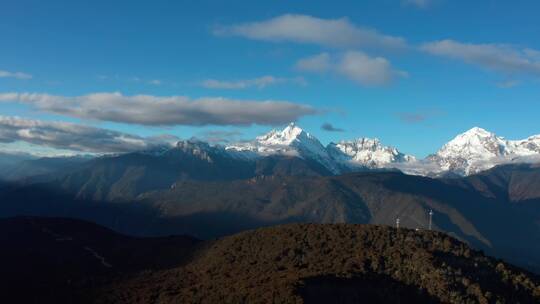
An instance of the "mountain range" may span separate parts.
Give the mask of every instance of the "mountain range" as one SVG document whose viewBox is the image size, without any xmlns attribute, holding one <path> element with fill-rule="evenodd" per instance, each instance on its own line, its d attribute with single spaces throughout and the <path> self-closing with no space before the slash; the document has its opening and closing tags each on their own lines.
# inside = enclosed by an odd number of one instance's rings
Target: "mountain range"
<svg viewBox="0 0 540 304">
<path fill-rule="evenodd" d="M 398 169 L 408 174 L 428 176 L 437 176 L 452 175 L 465 176 L 477 173 L 501 164 L 540 161 L 540 135 L 532 136 L 523 140 L 507 140 L 481 128 L 475 127 L 459 135 L 443 146 L 440 150 L 424 159 L 418 160 L 413 156 L 402 153 L 397 148 L 383 145 L 378 139 L 360 138 L 350 141 L 341 141 L 323 146 L 319 140 L 293 123 L 282 130 L 274 130 L 265 135 L 257 137 L 254 141 L 237 144 L 232 144 L 224 147 L 226 151 L 233 151 L 242 155 L 248 154 L 252 157 L 274 155 L 294 155 L 307 159 L 315 160 L 332 172 L 338 174 L 354 171 L 373 169 Z"/>
<path fill-rule="evenodd" d="M 273 130 L 253 140 L 223 145 L 213 145 L 197 139 L 192 139 L 178 142 L 175 147 L 159 146 L 150 150 L 135 152 L 140 154 L 159 155 L 166 155 L 176 150 L 192 153 L 193 157 L 211 164 L 213 157 L 218 157 L 238 167 L 239 162 L 252 163 L 265 158 L 275 156 L 299 157 L 307 161 L 316 163 L 330 174 L 336 175 L 350 172 L 372 170 L 399 170 L 407 174 L 435 177 L 469 176 L 502 164 L 540 162 L 540 135 L 535 135 L 523 140 L 508 140 L 481 128 L 475 127 L 459 135 L 444 145 L 436 152 L 423 159 L 406 154 L 394 147 L 384 145 L 379 139 L 362 137 L 354 140 L 341 140 L 336 143 L 332 142 L 325 146 L 314 136 L 293 123 L 291 123 L 282 130 Z M 19 155 L 0 154 L 0 179 L 15 180 L 63 170 L 81 163 L 90 158 L 89 156 L 73 157 L 61 157 L 59 162 L 55 157 L 43 158 Z M 110 155 L 105 157 L 113 157 L 118 155 Z"/>
<path fill-rule="evenodd" d="M 435 178 L 407 175 L 397 171 L 366 171 L 334 175 L 317 163 L 297 157 L 269 156 L 251 162 L 237 161 L 212 149 L 204 153 L 192 153 L 192 148 L 176 148 L 159 155 L 143 153 L 132 153 L 90 160 L 78 169 L 61 174 L 57 173 L 33 183 L 0 183 L 0 213 L 3 217 L 20 215 L 73 217 L 91 221 L 130 235 L 155 236 L 185 234 L 204 239 L 219 237 L 254 228 L 287 223 L 353 223 L 393 225 L 399 217 L 401 226 L 421 230 L 429 228 L 429 212 L 433 212 L 432 229 L 445 232 L 487 253 L 507 260 L 534 271 L 540 271 L 540 193 L 537 186 L 540 182 L 540 166 L 531 164 L 498 166 L 478 174 L 459 178 Z"/>
<path fill-rule="evenodd" d="M 483 129 L 475 127 L 457 136 L 432 155 L 420 160 L 413 156 L 402 153 L 397 148 L 383 145 L 378 139 L 363 138 L 324 145 L 315 137 L 292 122 L 282 130 L 274 130 L 251 141 L 218 146 L 205 145 L 200 151 L 211 149 L 221 150 L 233 157 L 248 159 L 254 159 L 274 155 L 295 156 L 314 161 L 318 163 L 334 174 L 378 169 L 399 170 L 408 174 L 427 176 L 466 176 L 480 172 L 501 164 L 528 162 L 540 162 L 540 135 L 532 136 L 524 140 L 507 140 Z M 186 145 L 186 142 L 180 142 L 179 146 Z"/>
<path fill-rule="evenodd" d="M 327 223 L 354 223 L 394 225 L 399 217 L 402 226 L 414 229 L 428 229 L 432 210 L 432 228 L 449 234 L 489 254 L 503 258 L 534 271 L 540 271 L 540 191 L 540 167 L 537 163 L 521 164 L 535 157 L 537 136 L 523 141 L 507 141 L 480 129 L 474 129 L 459 136 L 426 160 L 417 160 L 375 140 L 363 139 L 324 146 L 314 137 L 292 123 L 282 131 L 273 131 L 250 142 L 226 146 L 212 145 L 197 140 L 182 141 L 172 147 L 90 158 L 31 159 L 28 166 L 20 166 L 24 179 L 0 180 L 0 213 L 1 217 L 22 215 L 71 217 L 85 219 L 130 235 L 153 236 L 185 234 L 204 239 L 219 237 L 254 228 L 294 222 Z M 427 161 L 442 164 L 438 171 L 428 174 L 403 174 L 400 170 L 434 168 Z M 477 160 L 492 159 L 488 152 L 498 159 L 511 161 L 488 162 L 492 168 Z M 40 168 L 35 176 L 31 175 L 32 167 Z M 11 170 L 11 176 L 17 176 L 17 170 Z"/>
</svg>

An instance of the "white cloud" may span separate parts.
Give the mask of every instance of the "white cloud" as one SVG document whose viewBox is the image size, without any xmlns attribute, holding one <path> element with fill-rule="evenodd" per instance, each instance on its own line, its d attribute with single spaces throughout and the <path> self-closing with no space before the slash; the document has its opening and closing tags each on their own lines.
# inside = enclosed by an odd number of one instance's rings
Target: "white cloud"
<svg viewBox="0 0 540 304">
<path fill-rule="evenodd" d="M 275 85 L 280 84 L 289 83 L 301 85 L 306 85 L 305 79 L 301 77 L 289 78 L 285 78 L 270 76 L 264 76 L 256 78 L 240 80 L 226 81 L 224 80 L 208 79 L 202 82 L 201 85 L 206 88 L 213 89 L 245 89 L 249 88 L 254 87 L 261 89 L 271 85 Z"/>
<path fill-rule="evenodd" d="M 33 76 L 29 74 L 21 72 L 11 72 L 3 70 L 0 70 L 0 78 L 13 78 L 23 80 L 31 79 Z"/>
<path fill-rule="evenodd" d="M 380 33 L 374 29 L 359 27 L 350 22 L 347 18 L 331 19 L 325 19 L 304 15 L 286 14 L 274 18 L 258 22 L 254 22 L 221 27 L 214 30 L 214 34 L 222 36 L 239 36 L 251 39 L 276 42 L 288 41 L 290 42 L 307 43 L 333 47 L 361 47 L 393 49 L 397 49 L 406 47 L 406 43 L 403 38 L 386 35 Z"/>
<path fill-rule="evenodd" d="M 359 52 L 346 52 L 338 66 L 338 72 L 352 80 L 365 85 L 383 85 L 391 82 L 395 77 L 407 77 L 407 73 L 402 71 L 393 70 L 389 61 L 382 57 L 370 57 L 363 53 Z"/>
<path fill-rule="evenodd" d="M 422 160 L 415 160 L 417 161 L 397 163 L 392 164 L 392 167 L 401 171 L 406 174 L 411 175 L 417 175 L 424 176 L 427 174 L 432 173 L 434 174 L 439 173 L 442 171 L 440 166 L 434 162 Z"/>
<path fill-rule="evenodd" d="M 322 53 L 320 54 L 301 59 L 296 63 L 295 67 L 300 70 L 304 71 L 313 72 L 325 72 L 331 69 L 332 65 L 330 55 L 327 53 Z"/>
<path fill-rule="evenodd" d="M 315 114 L 319 112 L 310 106 L 284 101 L 265 101 L 243 100 L 220 98 L 204 98 L 192 99 L 182 96 L 171 96 L 167 97 L 144 95 L 127 96 L 117 93 L 96 93 L 87 95 L 71 97 L 34 93 L 0 93 L 0 102 L 16 102 L 28 104 L 37 109 L 48 112 L 80 118 L 132 124 L 162 126 L 185 125 L 249 125 L 253 124 L 270 125 L 282 124 L 296 120 L 302 116 Z"/>
<path fill-rule="evenodd" d="M 161 85 L 162 83 L 162 81 L 157 79 L 153 79 L 155 80 L 151 80 L 147 83 L 154 85 Z"/>
<path fill-rule="evenodd" d="M 458 59 L 470 64 L 474 64 L 488 69 L 509 74 L 527 74 L 536 76 L 540 76 L 540 52 L 532 49 L 521 49 L 514 46 L 503 44 L 480 44 L 464 43 L 452 40 L 443 40 L 423 44 L 421 49 L 431 54 L 451 58 Z"/>
<path fill-rule="evenodd" d="M 523 53 L 530 58 L 537 61 L 540 61 L 540 51 L 528 48 L 524 48 L 526 49 L 523 49 Z"/>
<path fill-rule="evenodd" d="M 92 127 L 71 123 L 52 121 L 35 120 L 17 117 L 3 116 L 0 115 L 0 143 L 5 143 L 24 142 L 35 145 L 64 150 L 94 153 L 125 152 L 146 149 L 160 145 L 169 145 L 177 140 L 175 137 L 168 137 L 164 136 L 154 137 L 142 137 L 105 129 Z"/>
<path fill-rule="evenodd" d="M 321 54 L 299 60 L 294 67 L 300 70 L 310 72 L 332 72 L 345 77 L 353 81 L 366 86 L 378 86 L 391 83 L 396 78 L 409 76 L 406 72 L 393 69 L 390 62 L 386 59 L 382 57 L 371 57 L 362 52 L 356 51 L 348 51 L 341 55 L 333 57 L 326 53 Z"/>
</svg>

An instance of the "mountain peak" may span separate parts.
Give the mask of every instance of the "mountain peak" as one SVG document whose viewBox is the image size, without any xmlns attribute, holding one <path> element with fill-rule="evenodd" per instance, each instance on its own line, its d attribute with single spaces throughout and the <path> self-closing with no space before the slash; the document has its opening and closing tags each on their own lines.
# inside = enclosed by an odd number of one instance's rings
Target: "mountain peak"
<svg viewBox="0 0 540 304">
<path fill-rule="evenodd" d="M 299 128 L 296 123 L 296 122 L 293 121 L 289 123 L 286 128 Z"/>
<path fill-rule="evenodd" d="M 312 140 L 315 138 L 306 132 L 295 123 L 291 122 L 284 129 L 280 131 L 275 129 L 268 133 L 264 135 L 257 137 L 257 141 L 266 145 L 282 145 L 287 146 L 291 145 L 294 141 L 300 141 L 305 139 Z"/>
<path fill-rule="evenodd" d="M 378 138 L 368 138 L 362 137 L 351 141 L 341 141 L 336 144 L 330 144 L 329 147 L 333 147 L 335 152 L 333 154 L 335 158 L 344 159 L 362 166 L 366 166 L 372 168 L 381 168 L 391 166 L 396 163 L 411 162 L 416 160 L 413 156 L 403 154 L 393 147 L 389 146 L 384 146 Z M 336 151 L 340 151 L 337 154 Z"/>
<path fill-rule="evenodd" d="M 475 150 L 480 153 L 482 149 L 480 147 L 487 148 L 493 152 L 497 152 L 492 150 L 499 146 L 504 145 L 504 139 L 491 132 L 479 127 L 474 127 L 469 130 L 465 132 L 458 135 L 444 146 L 442 150 L 451 150 L 455 152 L 458 150 L 460 151 L 465 150 Z"/>
<path fill-rule="evenodd" d="M 453 153 L 462 152 L 477 154 L 484 154 L 488 149 L 491 155 L 493 153 L 497 156 L 500 152 L 499 146 L 504 146 L 505 144 L 504 139 L 484 129 L 477 127 L 475 127 L 465 132 L 460 134 L 445 145 L 443 147 L 439 152 L 446 150 Z"/>
<path fill-rule="evenodd" d="M 490 137 L 494 135 L 494 133 L 488 131 L 482 128 L 478 127 L 474 127 L 459 135 L 460 136 L 475 136 L 486 137 Z"/>
<path fill-rule="evenodd" d="M 303 129 L 298 126 L 297 126 L 295 122 L 291 122 L 288 126 L 281 131 L 282 137 L 290 140 L 294 139 L 298 137 L 303 133 L 305 133 L 308 135 Z"/>
<path fill-rule="evenodd" d="M 176 147 L 181 148 L 185 148 L 189 147 L 194 148 L 196 147 L 201 148 L 206 148 L 210 146 L 208 143 L 195 137 L 193 137 L 186 140 L 181 140 L 176 143 Z"/>
<path fill-rule="evenodd" d="M 380 146 L 382 145 L 381 141 L 377 138 L 375 138 L 361 137 L 356 139 L 352 142 L 358 143 L 356 144 L 361 144 L 365 146 L 369 145 L 374 147 L 376 146 Z"/>
<path fill-rule="evenodd" d="M 297 156 L 302 158 L 316 160 L 332 172 L 360 168 L 398 168 L 405 172 L 424 175 L 437 174 L 448 171 L 460 175 L 469 175 L 508 161 L 540 154 L 540 135 L 530 137 L 523 140 L 514 141 L 508 140 L 480 127 L 474 127 L 458 135 L 433 154 L 423 160 L 418 160 L 413 156 L 402 153 L 396 147 L 384 145 L 379 139 L 362 137 L 351 140 L 346 140 L 330 143 L 325 148 L 316 137 L 307 132 L 295 123 L 291 122 L 282 129 L 276 129 L 258 137 L 254 141 L 232 144 L 224 148 L 230 151 L 240 152 L 239 155 L 247 155 L 255 157 L 278 154 L 278 155 Z"/>
<path fill-rule="evenodd" d="M 475 127 L 457 136 L 452 140 L 443 146 L 435 155 L 429 158 L 435 161 L 443 171 L 453 171 L 461 175 L 467 175 L 478 172 L 485 169 L 495 159 L 506 156 L 511 153 L 508 141 L 501 137 L 480 127 Z"/>
</svg>

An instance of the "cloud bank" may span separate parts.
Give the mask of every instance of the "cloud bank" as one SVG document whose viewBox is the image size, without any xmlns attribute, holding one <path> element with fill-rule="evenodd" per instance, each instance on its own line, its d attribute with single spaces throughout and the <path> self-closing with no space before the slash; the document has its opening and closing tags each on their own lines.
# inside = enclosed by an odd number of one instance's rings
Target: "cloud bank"
<svg viewBox="0 0 540 304">
<path fill-rule="evenodd" d="M 164 126 L 187 125 L 195 126 L 214 125 L 241 125 L 245 126 L 254 124 L 265 125 L 277 125 L 295 121 L 303 116 L 316 114 L 319 112 L 310 106 L 284 101 L 264 101 L 240 100 L 221 98 L 206 98 L 192 99 L 182 96 L 161 97 L 149 95 L 142 95 L 126 96 L 117 92 L 113 93 L 97 93 L 72 97 L 32 93 L 0 93 L 0 102 L 17 102 L 27 104 L 41 111 L 85 119 L 152 126 Z"/>
<path fill-rule="evenodd" d="M 509 74 L 527 74 L 540 77 L 540 51 L 526 48 L 518 48 L 514 46 L 503 44 L 481 44 L 465 43 L 452 40 L 442 40 L 438 41 L 426 43 L 421 46 L 421 50 L 433 55 L 456 59 L 488 69 Z"/>
<path fill-rule="evenodd" d="M 286 14 L 277 17 L 262 21 L 239 24 L 220 27 L 214 30 L 214 34 L 221 36 L 238 36 L 251 39 L 274 42 L 289 42 L 313 44 L 331 47 L 349 47 L 370 48 L 399 49 L 407 47 L 404 38 L 392 36 L 382 34 L 373 29 L 357 26 L 349 21 L 347 18 L 331 19 L 325 19 L 314 17 L 308 15 Z"/>
<path fill-rule="evenodd" d="M 327 53 L 323 53 L 313 56 L 301 59 L 296 63 L 295 67 L 299 70 L 307 72 L 311 72 L 322 73 L 331 72 L 347 78 L 352 81 L 367 86 L 378 86 L 388 84 L 399 78 L 407 77 L 409 75 L 406 72 L 393 69 L 392 65 L 386 58 L 380 57 L 371 57 L 362 52 L 356 51 L 348 51 L 339 56 L 332 56 Z"/>
<path fill-rule="evenodd" d="M 115 131 L 76 124 L 63 122 L 35 120 L 17 117 L 4 116 L 0 116 L 0 143 L 11 143 L 19 141 L 37 145 L 60 149 L 91 153 L 127 152 L 148 149 L 156 146 L 169 145 L 178 139 L 169 136 L 157 137 L 142 137 Z"/>
</svg>

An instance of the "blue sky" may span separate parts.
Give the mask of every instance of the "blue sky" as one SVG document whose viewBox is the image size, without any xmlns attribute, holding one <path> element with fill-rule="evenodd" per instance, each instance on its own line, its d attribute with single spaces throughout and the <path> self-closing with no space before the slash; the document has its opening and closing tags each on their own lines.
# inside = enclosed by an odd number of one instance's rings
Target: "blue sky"
<svg viewBox="0 0 540 304">
<path fill-rule="evenodd" d="M 1 149 L 37 149 L 37 146 L 99 153 L 98 145 L 117 150 L 123 139 L 127 150 L 161 139 L 158 135 L 169 134 L 181 138 L 197 137 L 236 140 L 251 138 L 272 128 L 283 126 L 285 118 L 293 119 L 324 142 L 367 136 L 380 138 L 384 143 L 421 157 L 433 152 L 456 135 L 474 126 L 479 126 L 511 139 L 523 138 L 539 133 L 540 95 L 540 21 L 537 16 L 539 1 L 452 1 L 448 0 L 323 1 L 115 1 L 18 1 L 2 3 L 0 10 L 0 133 Z M 328 132 L 320 127 L 327 122 L 344 132 Z M 91 94 L 114 93 L 98 97 Z M 137 94 L 146 97 L 133 100 Z"/>
</svg>

